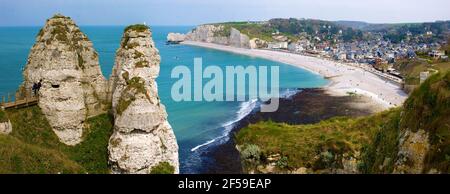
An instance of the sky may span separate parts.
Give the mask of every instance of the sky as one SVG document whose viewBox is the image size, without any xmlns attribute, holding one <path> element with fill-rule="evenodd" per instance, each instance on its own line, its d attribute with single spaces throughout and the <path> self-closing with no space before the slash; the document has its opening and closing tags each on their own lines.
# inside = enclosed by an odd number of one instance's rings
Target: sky
<svg viewBox="0 0 450 194">
<path fill-rule="evenodd" d="M 57 13 L 72 17 L 80 25 L 125 25 L 145 22 L 151 25 L 194 25 L 207 23 L 231 21 L 260 21 L 275 18 L 310 18 L 336 21 L 341 20 L 364 21 L 372 23 L 394 23 L 417 22 L 427 22 L 439 20 L 450 20 L 450 0 L 444 0 L 313 0 L 0 0 L 0 26 L 42 26 L 46 19 Z"/>
</svg>

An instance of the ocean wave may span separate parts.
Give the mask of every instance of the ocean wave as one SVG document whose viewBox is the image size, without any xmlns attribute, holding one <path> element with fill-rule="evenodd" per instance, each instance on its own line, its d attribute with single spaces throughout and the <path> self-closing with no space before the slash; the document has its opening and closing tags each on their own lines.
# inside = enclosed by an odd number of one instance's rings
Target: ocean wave
<svg viewBox="0 0 450 194">
<path fill-rule="evenodd" d="M 229 134 L 233 128 L 235 124 L 243 119 L 250 114 L 254 110 L 259 107 L 261 103 L 258 99 L 253 99 L 253 100 L 242 102 L 239 109 L 236 113 L 236 117 L 233 119 L 222 124 L 220 128 L 223 128 L 223 134 L 220 136 L 210 140 L 202 144 L 198 145 L 191 149 L 191 152 L 195 152 L 197 150 L 201 148 L 209 145 L 220 140 L 221 141 L 227 141 L 229 137 Z M 293 96 L 298 93 L 302 91 L 298 89 L 286 89 L 281 93 L 280 98 L 284 98 L 289 99 L 293 97 Z"/>
<path fill-rule="evenodd" d="M 280 96 L 280 98 L 289 99 L 290 99 L 295 95 L 300 92 L 302 91 L 299 89 L 286 89 Z"/>
<path fill-rule="evenodd" d="M 241 103 L 239 109 L 236 113 L 236 117 L 232 120 L 226 122 L 221 125 L 221 128 L 224 128 L 223 133 L 222 135 L 206 142 L 202 144 L 198 145 L 191 149 L 192 153 L 200 148 L 207 146 L 219 140 L 223 141 L 227 141 L 229 137 L 229 134 L 233 128 L 235 124 L 244 118 L 252 112 L 258 105 L 258 100 L 256 99 L 252 99 L 254 100 L 243 102 Z"/>
</svg>

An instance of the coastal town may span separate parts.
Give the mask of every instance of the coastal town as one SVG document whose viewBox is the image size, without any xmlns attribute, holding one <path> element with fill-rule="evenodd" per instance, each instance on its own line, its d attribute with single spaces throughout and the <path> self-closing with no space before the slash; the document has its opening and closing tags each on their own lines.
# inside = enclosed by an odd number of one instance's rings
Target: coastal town
<svg viewBox="0 0 450 194">
<path fill-rule="evenodd" d="M 312 56 L 316 56 L 334 60 L 345 63 L 364 64 L 368 65 L 379 71 L 401 79 L 404 79 L 400 72 L 393 68 L 393 64 L 400 59 L 413 59 L 418 57 L 418 53 L 424 54 L 428 57 L 439 60 L 448 61 L 448 56 L 446 52 L 441 49 L 441 45 L 445 45 L 446 41 L 443 40 L 438 42 L 426 43 L 420 43 L 417 41 L 394 43 L 389 40 L 382 39 L 383 35 L 379 34 L 375 35 L 373 39 L 360 41 L 346 42 L 339 42 L 333 45 L 329 42 L 323 41 L 317 36 L 310 38 L 306 35 L 302 39 L 295 41 L 290 41 L 288 37 L 281 35 L 278 32 L 273 34 L 276 41 L 269 43 L 266 49 L 284 51 Z M 433 32 L 429 31 L 427 33 L 420 36 L 420 37 L 433 36 Z M 411 33 L 407 33 L 409 38 L 413 38 Z"/>
<path fill-rule="evenodd" d="M 363 69 L 399 85 L 407 91 L 411 91 L 416 86 L 438 71 L 434 68 L 424 68 L 416 75 L 412 75 L 398 67 L 401 62 L 413 63 L 414 61 L 425 64 L 448 63 L 449 59 L 448 39 L 449 35 L 447 30 L 441 30 L 448 28 L 449 21 L 440 21 L 432 23 L 414 24 L 391 25 L 373 24 L 364 23 L 365 26 L 372 26 L 366 30 L 354 25 L 358 22 L 334 22 L 306 19 L 291 19 L 272 19 L 268 21 L 260 21 L 236 22 L 202 25 L 187 34 L 170 33 L 167 42 L 176 44 L 185 41 L 206 42 L 236 47 L 275 51 L 314 57 L 333 61 Z"/>
</svg>

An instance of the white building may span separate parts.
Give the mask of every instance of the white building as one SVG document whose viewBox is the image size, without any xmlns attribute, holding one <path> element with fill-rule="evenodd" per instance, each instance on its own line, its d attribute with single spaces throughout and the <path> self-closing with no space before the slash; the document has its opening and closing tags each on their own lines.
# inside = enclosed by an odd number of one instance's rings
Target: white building
<svg viewBox="0 0 450 194">
<path fill-rule="evenodd" d="M 268 48 L 271 49 L 288 49 L 288 42 L 272 42 L 268 44 Z"/>
<path fill-rule="evenodd" d="M 292 52 L 301 52 L 305 50 L 305 48 L 303 47 L 304 46 L 298 43 L 291 43 L 289 44 L 288 45 L 288 50 Z"/>
</svg>

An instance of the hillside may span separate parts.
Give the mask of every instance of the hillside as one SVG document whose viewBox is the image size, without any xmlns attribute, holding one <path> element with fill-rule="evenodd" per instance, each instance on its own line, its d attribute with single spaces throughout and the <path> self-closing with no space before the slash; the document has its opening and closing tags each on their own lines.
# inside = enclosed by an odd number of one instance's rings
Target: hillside
<svg viewBox="0 0 450 194">
<path fill-rule="evenodd" d="M 292 125 L 270 122 L 262 122 L 243 129 L 238 132 L 235 139 L 246 171 L 252 173 L 278 173 L 282 172 L 295 173 L 450 173 L 450 72 L 435 74 L 420 86 L 405 103 L 404 108 L 394 109 L 368 117 L 355 119 L 347 118 L 337 118 L 310 125 Z"/>
<path fill-rule="evenodd" d="M 312 19 L 299 19 L 291 18 L 287 19 L 281 18 L 277 18 L 262 22 L 237 22 L 217 23 L 211 25 L 221 25 L 225 26 L 224 30 L 216 34 L 218 36 L 229 36 L 231 27 L 252 38 L 258 38 L 267 41 L 273 41 L 273 37 L 274 33 L 278 32 L 282 35 L 287 36 L 290 40 L 294 41 L 300 38 L 307 38 L 312 39 L 316 37 L 322 40 L 330 41 L 339 40 L 346 42 L 358 40 L 363 40 L 369 38 L 374 33 L 381 33 L 384 39 L 397 43 L 407 40 L 408 36 L 416 37 L 414 41 L 423 42 L 428 42 L 441 40 L 445 40 L 449 34 L 450 26 L 450 21 L 442 21 L 423 23 L 410 23 L 388 24 L 373 24 L 364 22 L 350 21 L 328 21 Z M 428 32 L 433 32 L 433 37 L 421 37 Z"/>
<path fill-rule="evenodd" d="M 267 41 L 274 41 L 273 35 L 283 35 L 287 37 L 292 41 L 302 38 L 311 38 L 310 36 L 318 37 L 323 40 L 343 39 L 345 41 L 363 39 L 363 34 L 360 30 L 342 26 L 329 21 L 306 19 L 293 19 L 295 18 L 285 19 L 278 18 L 276 19 L 272 19 L 266 22 L 237 22 L 217 23 L 211 25 L 220 25 L 224 26 L 224 30 L 214 35 L 219 36 L 229 36 L 231 28 L 234 28 L 245 34 L 251 38 L 258 38 Z"/>
<path fill-rule="evenodd" d="M 109 138 L 112 133 L 112 119 L 109 115 L 105 114 L 94 117 L 87 120 L 87 132 L 83 136 L 83 142 L 75 146 L 69 146 L 60 142 L 39 107 L 36 106 L 27 108 L 6 110 L 6 113 L 11 121 L 14 129 L 12 133 L 8 135 L 0 135 L 0 165 L 0 174 L 7 173 L 87 173 L 109 173 L 108 160 L 108 153 L 107 149 Z"/>
</svg>

